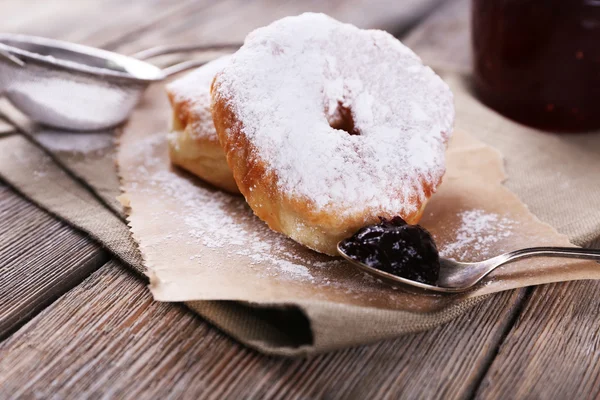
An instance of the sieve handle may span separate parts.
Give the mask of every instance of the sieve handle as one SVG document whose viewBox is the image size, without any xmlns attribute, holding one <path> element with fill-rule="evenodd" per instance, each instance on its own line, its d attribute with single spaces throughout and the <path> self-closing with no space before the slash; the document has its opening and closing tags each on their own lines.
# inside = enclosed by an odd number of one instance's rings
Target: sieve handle
<svg viewBox="0 0 600 400">
<path fill-rule="evenodd" d="M 139 52 L 132 55 L 132 57 L 142 60 L 147 60 L 154 57 L 168 54 L 197 52 L 220 51 L 231 50 L 229 51 L 234 51 L 241 47 L 242 43 L 216 43 L 218 44 L 172 45 L 163 45 L 150 48 Z M 164 75 L 168 77 L 186 70 L 204 65 L 207 61 L 205 60 L 189 60 L 164 68 L 163 71 Z"/>
<path fill-rule="evenodd" d="M 243 43 L 218 43 L 216 44 L 206 44 L 184 45 L 166 45 L 156 46 L 139 52 L 132 55 L 135 58 L 142 60 L 146 60 L 158 56 L 177 53 L 199 52 L 216 51 L 222 51 L 229 50 L 234 51 L 241 47 Z"/>
<path fill-rule="evenodd" d="M 163 73 L 167 78 L 184 71 L 194 68 L 199 67 L 209 62 L 205 60 L 191 60 L 189 61 L 185 61 L 162 69 Z"/>
<path fill-rule="evenodd" d="M 25 66 L 25 62 L 20 59 L 12 54 L 7 50 L 4 47 L 4 45 L 0 44 L 0 56 L 1 56 L 7 59 L 17 65 L 21 67 Z"/>
</svg>

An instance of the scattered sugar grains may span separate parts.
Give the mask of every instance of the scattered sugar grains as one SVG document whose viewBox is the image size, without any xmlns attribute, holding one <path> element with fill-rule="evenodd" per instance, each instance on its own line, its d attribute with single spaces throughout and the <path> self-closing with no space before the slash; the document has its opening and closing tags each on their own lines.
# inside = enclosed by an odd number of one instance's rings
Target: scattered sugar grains
<svg viewBox="0 0 600 400">
<path fill-rule="evenodd" d="M 148 137 L 139 144 L 138 151 L 143 152 L 144 165 L 140 166 L 137 171 L 138 176 L 135 180 L 147 182 L 145 191 L 149 198 L 163 196 L 177 199 L 177 211 L 160 210 L 153 217 L 158 221 L 177 219 L 185 224 L 185 232 L 165 234 L 165 240 L 183 240 L 190 244 L 201 244 L 196 248 L 198 252 L 212 251 L 227 252 L 227 256 L 243 256 L 249 259 L 251 265 L 261 265 L 255 270 L 259 276 L 274 276 L 284 279 L 307 280 L 315 283 L 315 278 L 311 273 L 311 268 L 331 268 L 341 264 L 340 260 L 330 260 L 325 257 L 321 260 L 315 260 L 302 256 L 301 252 L 296 253 L 292 250 L 297 247 L 291 240 L 270 230 L 267 226 L 256 218 L 252 211 L 241 198 L 195 184 L 189 179 L 181 176 L 174 172 L 157 168 L 163 162 L 157 155 L 156 149 L 164 143 L 166 135 Z M 189 257 L 190 260 L 201 260 L 199 253 Z M 329 285 L 326 278 L 320 284 Z"/>
<path fill-rule="evenodd" d="M 512 228 L 515 222 L 507 218 L 495 213 L 489 213 L 483 210 L 477 209 L 473 210 L 462 211 L 458 214 L 461 222 L 456 232 L 456 236 L 453 242 L 440 246 L 440 256 L 459 260 L 463 260 L 477 256 L 490 256 L 489 252 L 494 244 L 512 235 Z"/>
</svg>

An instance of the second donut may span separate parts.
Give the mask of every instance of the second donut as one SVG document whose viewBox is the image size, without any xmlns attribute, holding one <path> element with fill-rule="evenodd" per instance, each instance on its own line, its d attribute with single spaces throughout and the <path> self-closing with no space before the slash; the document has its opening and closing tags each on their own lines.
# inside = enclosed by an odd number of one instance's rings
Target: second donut
<svg viewBox="0 0 600 400">
<path fill-rule="evenodd" d="M 239 193 L 238 189 L 226 160 L 224 151 L 221 146 L 215 129 L 211 112 L 211 104 L 210 87 L 214 77 L 229 61 L 230 56 L 224 56 L 205 65 L 168 85 L 167 91 L 173 111 L 172 130 L 168 137 L 169 141 L 169 153 L 172 163 L 185 169 L 195 175 L 217 187 L 232 193 Z"/>
</svg>

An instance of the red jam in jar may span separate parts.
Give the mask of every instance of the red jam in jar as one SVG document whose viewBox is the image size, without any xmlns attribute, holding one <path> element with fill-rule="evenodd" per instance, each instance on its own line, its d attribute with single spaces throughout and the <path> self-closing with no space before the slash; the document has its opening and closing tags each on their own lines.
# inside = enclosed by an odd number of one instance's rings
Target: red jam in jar
<svg viewBox="0 0 600 400">
<path fill-rule="evenodd" d="M 580 131 L 600 128 L 600 0 L 473 0 L 472 17 L 472 41 L 474 53 L 474 81 L 476 92 L 482 101 L 501 113 L 521 123 L 553 131 Z"/>
</svg>

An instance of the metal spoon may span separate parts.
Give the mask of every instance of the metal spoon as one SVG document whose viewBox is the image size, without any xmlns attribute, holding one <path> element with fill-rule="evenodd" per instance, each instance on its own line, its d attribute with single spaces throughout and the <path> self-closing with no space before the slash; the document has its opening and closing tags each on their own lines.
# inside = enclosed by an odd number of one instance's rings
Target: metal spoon
<svg viewBox="0 0 600 400">
<path fill-rule="evenodd" d="M 525 258 L 538 257 L 554 257 L 583 259 L 600 261 L 600 249 L 593 249 L 553 247 L 538 247 L 516 250 L 479 262 L 460 262 L 440 257 L 440 270 L 437 285 L 431 285 L 394 275 L 367 265 L 347 255 L 342 249 L 339 242 L 337 248 L 339 254 L 353 265 L 370 274 L 396 284 L 402 284 L 430 291 L 449 293 L 463 292 L 472 288 L 486 276 L 497 268 L 508 263 Z"/>
</svg>

